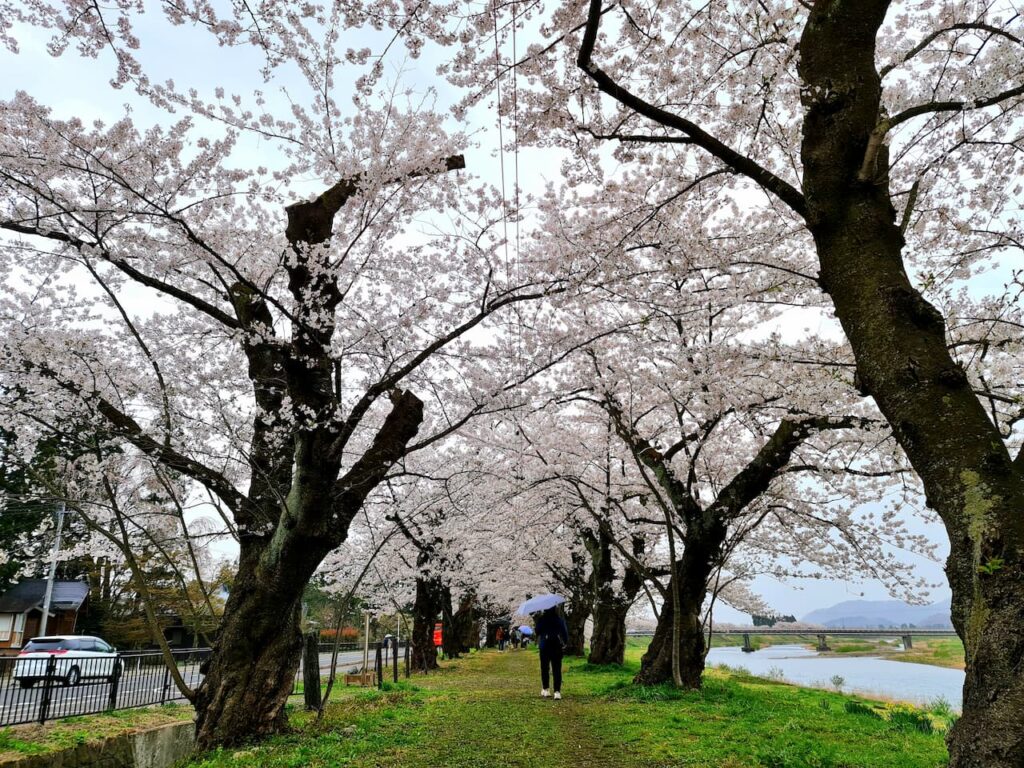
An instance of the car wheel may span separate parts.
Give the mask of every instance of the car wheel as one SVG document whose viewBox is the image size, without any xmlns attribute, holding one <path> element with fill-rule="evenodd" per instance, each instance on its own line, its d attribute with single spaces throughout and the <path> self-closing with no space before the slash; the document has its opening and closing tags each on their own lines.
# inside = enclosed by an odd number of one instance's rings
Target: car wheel
<svg viewBox="0 0 1024 768">
<path fill-rule="evenodd" d="M 18 681 L 21 688 L 26 689 L 32 688 L 35 685 L 36 681 L 35 679 L 23 678 Z"/>
<path fill-rule="evenodd" d="M 79 682 L 81 677 L 79 668 L 77 666 L 73 666 L 69 671 L 65 679 L 65 686 L 76 686 Z"/>
</svg>

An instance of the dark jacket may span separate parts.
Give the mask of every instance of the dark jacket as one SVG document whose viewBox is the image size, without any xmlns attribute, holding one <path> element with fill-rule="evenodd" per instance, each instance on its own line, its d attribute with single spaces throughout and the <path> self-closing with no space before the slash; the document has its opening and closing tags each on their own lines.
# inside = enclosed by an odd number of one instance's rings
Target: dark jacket
<svg viewBox="0 0 1024 768">
<path fill-rule="evenodd" d="M 535 629 L 540 649 L 546 648 L 550 642 L 558 643 L 563 647 L 568 644 L 568 632 L 565 620 L 556 612 L 549 612 L 545 611 L 538 616 L 535 622 Z"/>
</svg>

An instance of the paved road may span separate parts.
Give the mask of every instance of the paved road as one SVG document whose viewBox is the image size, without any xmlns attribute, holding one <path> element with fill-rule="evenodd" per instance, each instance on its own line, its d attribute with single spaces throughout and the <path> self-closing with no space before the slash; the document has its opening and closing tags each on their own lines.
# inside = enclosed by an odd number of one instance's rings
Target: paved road
<svg viewBox="0 0 1024 768">
<path fill-rule="evenodd" d="M 117 693 L 117 709 L 183 699 L 162 666 L 135 666 L 129 661 Z M 52 717 L 61 717 L 98 712 L 107 708 L 110 694 L 110 682 L 106 679 L 93 680 L 85 679 L 78 686 L 66 687 L 58 683 L 51 688 L 50 712 Z M 4 680 L 0 685 L 0 726 L 30 721 L 37 718 L 45 691 L 41 683 L 30 689 L 22 689 L 14 680 Z M 363 652 L 339 652 L 338 669 L 339 675 L 361 666 Z M 187 684 L 194 688 L 203 680 L 196 663 L 179 667 Z M 331 653 L 321 653 L 320 658 L 321 675 L 325 681 L 330 672 Z M 370 664 L 372 668 L 374 651 L 370 651 Z"/>
</svg>

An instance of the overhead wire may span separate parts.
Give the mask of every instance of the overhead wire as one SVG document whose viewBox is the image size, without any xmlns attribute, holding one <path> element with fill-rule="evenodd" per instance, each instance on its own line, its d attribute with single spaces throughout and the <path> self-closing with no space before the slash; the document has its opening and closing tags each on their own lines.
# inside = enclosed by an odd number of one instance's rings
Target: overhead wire
<svg viewBox="0 0 1024 768">
<path fill-rule="evenodd" d="M 516 0 L 511 0 L 511 29 L 510 34 L 512 51 L 511 64 L 511 100 L 513 172 L 512 206 L 508 200 L 507 193 L 502 91 L 503 78 L 498 0 L 494 0 L 492 7 L 494 26 L 495 56 L 495 80 L 500 172 L 501 176 L 502 212 L 506 282 L 507 291 L 522 285 L 521 244 L 521 218 L 520 195 L 518 81 L 516 64 L 518 60 L 517 39 L 518 14 Z M 523 321 L 519 305 L 515 304 L 508 322 L 510 367 L 513 381 L 519 382 L 523 379 L 524 367 Z M 511 421 L 514 430 L 515 478 L 522 479 L 524 472 L 525 436 L 513 403 Z M 510 256 L 508 218 L 510 208 L 513 216 L 514 236 L 514 249 Z"/>
</svg>

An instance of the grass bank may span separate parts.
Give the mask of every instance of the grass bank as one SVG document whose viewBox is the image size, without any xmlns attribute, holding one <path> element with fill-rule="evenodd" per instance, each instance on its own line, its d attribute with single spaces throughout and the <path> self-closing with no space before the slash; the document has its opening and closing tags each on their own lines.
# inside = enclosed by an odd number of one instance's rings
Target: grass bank
<svg viewBox="0 0 1024 768">
<path fill-rule="evenodd" d="M 155 707 L 114 711 L 98 714 L 75 716 L 48 722 L 42 725 L 30 724 L 0 728 L 0 764 L 28 755 L 40 755 L 56 752 L 86 744 L 98 744 L 110 738 L 151 728 L 194 718 L 192 707 L 173 703 Z"/>
<path fill-rule="evenodd" d="M 667 687 L 636 688 L 629 683 L 641 650 L 632 644 L 626 669 L 593 667 L 578 659 L 567 663 L 564 701 L 540 699 L 536 651 L 484 652 L 447 664 L 442 671 L 379 692 L 345 689 L 319 725 L 302 711 L 291 714 L 295 732 L 247 749 L 212 753 L 190 763 L 189 768 L 282 768 L 348 766 L 352 768 L 429 767 L 458 768 L 494 764 L 517 768 L 626 768 L 684 766 L 715 768 L 935 768 L 946 763 L 942 729 L 948 722 L 948 713 L 922 713 L 855 700 L 839 694 L 806 689 L 717 670 L 708 671 L 702 692 L 682 693 Z"/>
</svg>

